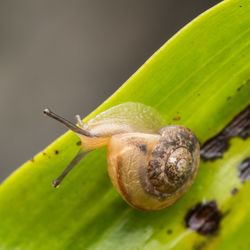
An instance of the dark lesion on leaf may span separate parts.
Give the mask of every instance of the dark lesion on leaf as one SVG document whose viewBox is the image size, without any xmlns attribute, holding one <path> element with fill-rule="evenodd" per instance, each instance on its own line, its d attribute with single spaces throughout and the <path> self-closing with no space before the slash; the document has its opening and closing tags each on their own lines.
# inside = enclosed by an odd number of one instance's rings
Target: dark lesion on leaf
<svg viewBox="0 0 250 250">
<path fill-rule="evenodd" d="M 201 148 L 200 155 L 201 153 L 201 158 L 205 160 L 214 160 L 218 158 L 222 158 L 223 154 L 223 153 L 227 151 L 229 147 L 229 143 L 228 142 L 230 138 L 238 136 L 244 139 L 248 138 L 249 137 L 250 125 L 250 106 L 246 108 L 238 115 L 220 132 L 217 135 L 206 142 L 204 144 Z"/>
<path fill-rule="evenodd" d="M 174 121 L 178 121 L 182 118 L 179 116 L 177 116 L 173 118 Z"/>
<path fill-rule="evenodd" d="M 237 91 L 241 91 L 242 88 L 249 84 L 250 84 L 250 79 L 247 80 L 241 85 L 237 88 Z"/>
<path fill-rule="evenodd" d="M 204 249 L 209 243 L 209 241 L 208 241 L 202 240 L 204 241 L 198 242 L 194 244 L 192 249 L 195 250 L 204 250 Z"/>
<path fill-rule="evenodd" d="M 221 211 L 218 209 L 216 201 L 213 200 L 207 203 L 201 203 L 201 202 L 197 204 L 189 210 L 185 217 L 185 221 L 186 227 L 202 235 L 210 235 L 216 233 L 219 228 L 220 222 L 223 216 L 222 215 Z"/>
<path fill-rule="evenodd" d="M 234 195 L 237 193 L 238 193 L 238 188 L 234 188 L 231 190 L 231 194 Z"/>
<path fill-rule="evenodd" d="M 245 158 L 240 164 L 239 164 L 237 168 L 238 168 L 238 172 L 239 172 L 238 176 L 240 179 L 242 183 L 244 183 L 249 180 L 250 180 L 250 157 Z"/>
</svg>

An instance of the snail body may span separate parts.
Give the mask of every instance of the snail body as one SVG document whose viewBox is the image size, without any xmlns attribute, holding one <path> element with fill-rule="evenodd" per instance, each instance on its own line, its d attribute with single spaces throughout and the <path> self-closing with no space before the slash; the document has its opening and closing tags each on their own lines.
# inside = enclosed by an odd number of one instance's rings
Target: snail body
<svg viewBox="0 0 250 250">
<path fill-rule="evenodd" d="M 84 125 L 78 118 L 78 122 L 83 131 L 70 127 L 81 139 L 82 144 L 81 149 L 76 157 L 60 177 L 56 181 L 55 186 L 57 186 L 72 167 L 88 152 L 103 146 L 107 145 L 107 155 L 108 171 L 111 181 L 118 192 L 127 203 L 136 208 L 147 211 L 160 210 L 169 206 L 179 199 L 189 188 L 193 182 L 198 169 L 200 152 L 198 140 L 192 132 L 187 128 L 183 126 L 163 126 L 164 122 L 158 112 L 149 107 L 139 103 L 124 103 L 107 110 L 91 119 Z M 46 114 L 53 117 L 55 114 L 48 110 Z"/>
</svg>

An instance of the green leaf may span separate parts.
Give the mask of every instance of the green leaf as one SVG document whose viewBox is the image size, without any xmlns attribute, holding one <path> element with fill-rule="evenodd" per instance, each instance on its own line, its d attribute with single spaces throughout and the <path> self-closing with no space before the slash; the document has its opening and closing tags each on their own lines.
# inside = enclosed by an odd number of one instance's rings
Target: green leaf
<svg viewBox="0 0 250 250">
<path fill-rule="evenodd" d="M 58 190 L 51 187 L 51 181 L 57 177 L 79 150 L 78 137 L 71 132 L 68 132 L 12 174 L 0 187 L 0 248 L 5 249 L 151 249 L 191 249 L 195 248 L 214 249 L 246 249 L 250 244 L 249 230 L 250 216 L 250 183 L 242 184 L 237 176 L 237 165 L 250 154 L 250 141 L 237 138 L 230 140 L 230 148 L 221 159 L 211 162 L 201 162 L 196 181 L 186 195 L 171 207 L 158 212 L 143 212 L 130 207 L 120 198 L 111 184 L 106 169 L 105 148 L 99 149 L 89 154 L 65 180 Z M 117 104 L 129 101 L 140 102 L 158 110 L 168 124 L 180 124 L 189 127 L 197 136 L 202 144 L 224 128 L 229 121 L 250 103 L 250 1 L 242 0 L 227 0 L 208 11 L 186 26 L 153 55 L 118 91 L 90 115 L 87 119 Z M 204 199 L 208 201 L 215 200 L 224 215 L 217 233 L 209 237 L 200 235 L 185 228 L 184 217 L 189 209 Z M 240 190 L 232 197 L 231 190 L 236 187 Z"/>
</svg>

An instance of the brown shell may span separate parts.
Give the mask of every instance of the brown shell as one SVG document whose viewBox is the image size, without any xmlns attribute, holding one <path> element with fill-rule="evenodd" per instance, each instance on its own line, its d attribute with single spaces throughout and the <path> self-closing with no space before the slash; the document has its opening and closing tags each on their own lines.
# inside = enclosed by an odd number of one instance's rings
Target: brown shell
<svg viewBox="0 0 250 250">
<path fill-rule="evenodd" d="M 149 182 L 145 182 L 146 186 L 145 190 L 148 190 L 149 195 L 153 195 L 162 200 L 167 200 L 168 195 L 174 195 L 177 200 L 189 187 L 192 183 L 197 172 L 199 164 L 200 154 L 199 142 L 193 133 L 188 129 L 182 126 L 168 126 L 163 128 L 160 132 L 163 135 L 152 152 L 151 158 L 149 162 L 147 170 Z"/>
<path fill-rule="evenodd" d="M 197 139 L 193 133 L 188 129 L 182 126 L 168 126 L 161 129 L 158 134 L 130 133 L 116 135 L 112 137 L 108 146 L 108 171 L 113 184 L 124 200 L 136 208 L 148 211 L 159 210 L 169 206 L 177 200 L 186 192 L 193 182 L 198 169 L 200 155 L 199 150 L 199 144 Z"/>
</svg>

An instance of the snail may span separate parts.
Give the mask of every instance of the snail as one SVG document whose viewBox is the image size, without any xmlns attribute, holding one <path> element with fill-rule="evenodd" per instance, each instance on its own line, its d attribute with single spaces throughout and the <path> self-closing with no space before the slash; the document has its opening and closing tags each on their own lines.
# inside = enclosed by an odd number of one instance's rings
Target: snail
<svg viewBox="0 0 250 250">
<path fill-rule="evenodd" d="M 57 120 L 65 125 L 79 136 L 81 140 L 81 147 L 78 153 L 58 179 L 53 182 L 54 187 L 58 187 L 62 180 L 77 163 L 89 152 L 100 147 L 107 146 L 107 155 L 108 171 L 111 181 L 118 192 L 127 203 L 138 209 L 148 211 L 160 210 L 171 205 L 184 195 L 194 181 L 198 169 L 200 157 L 200 150 L 199 143 L 195 135 L 187 127 L 175 125 L 164 126 L 164 121 L 158 112 L 154 109 L 143 104 L 139 103 L 128 102 L 113 107 L 103 112 L 89 120 L 85 125 L 78 114 L 76 117 L 78 126 L 57 115 L 47 108 L 43 113 Z"/>
</svg>

